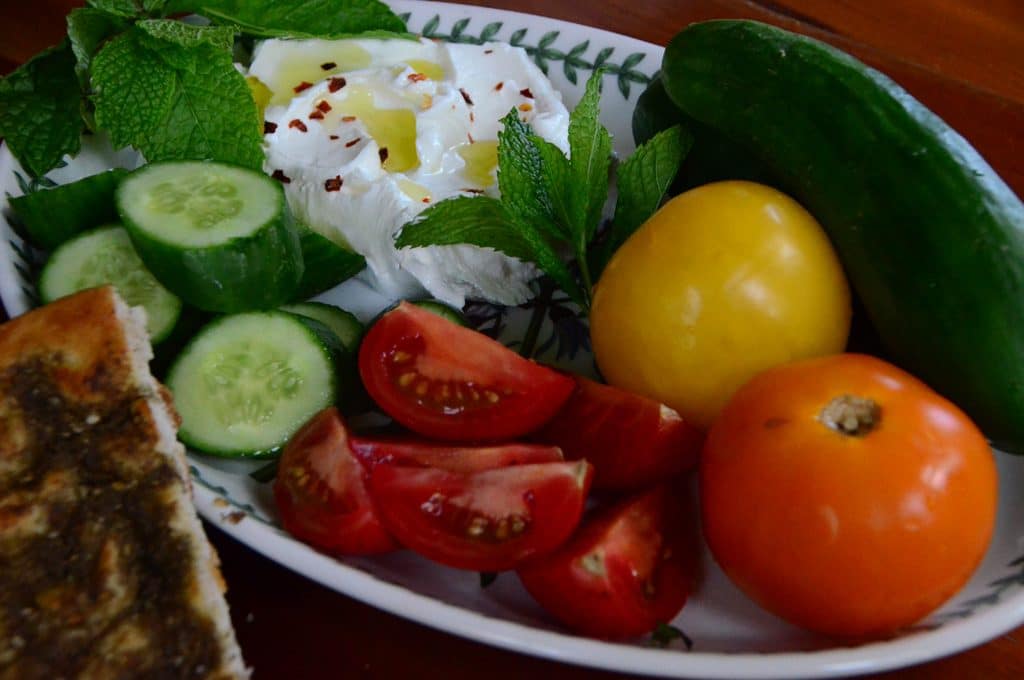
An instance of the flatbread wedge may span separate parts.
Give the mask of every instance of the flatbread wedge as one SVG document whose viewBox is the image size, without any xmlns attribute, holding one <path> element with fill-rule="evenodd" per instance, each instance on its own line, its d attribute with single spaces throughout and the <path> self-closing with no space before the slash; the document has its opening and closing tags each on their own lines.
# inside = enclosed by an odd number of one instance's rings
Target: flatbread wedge
<svg viewBox="0 0 1024 680">
<path fill-rule="evenodd" d="M 142 310 L 128 307 L 110 286 L 71 295 L 0 326 L 0 679 L 84 678 L 102 680 L 137 678 L 207 678 L 221 680 L 249 677 L 232 628 L 217 559 L 192 505 L 190 480 L 182 446 L 176 441 L 177 418 L 169 394 L 149 373 L 150 350 Z"/>
</svg>

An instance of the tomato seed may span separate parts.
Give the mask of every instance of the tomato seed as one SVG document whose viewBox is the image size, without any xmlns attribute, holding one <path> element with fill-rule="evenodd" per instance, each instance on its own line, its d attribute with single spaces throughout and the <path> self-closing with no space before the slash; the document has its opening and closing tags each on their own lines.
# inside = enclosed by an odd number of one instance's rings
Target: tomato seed
<svg viewBox="0 0 1024 680">
<path fill-rule="evenodd" d="M 470 537 L 478 537 L 482 536 L 486 529 L 488 523 L 486 519 L 482 517 L 475 517 L 469 524 L 467 527 L 466 532 Z"/>
<path fill-rule="evenodd" d="M 426 395 L 429 389 L 430 385 L 428 381 L 425 380 L 418 383 L 415 388 L 415 392 L 418 396 L 422 397 Z"/>
<path fill-rule="evenodd" d="M 398 377 L 398 382 L 399 386 L 405 388 L 410 386 L 412 382 L 416 379 L 417 375 L 413 372 L 408 372 L 410 373 L 405 373 Z"/>
<path fill-rule="evenodd" d="M 409 361 L 413 356 L 407 352 L 399 350 L 395 352 L 392 356 L 392 361 L 395 363 L 404 363 Z"/>
<path fill-rule="evenodd" d="M 499 395 L 493 391 L 487 390 L 484 393 L 485 398 L 492 404 L 498 403 L 499 399 Z"/>
</svg>

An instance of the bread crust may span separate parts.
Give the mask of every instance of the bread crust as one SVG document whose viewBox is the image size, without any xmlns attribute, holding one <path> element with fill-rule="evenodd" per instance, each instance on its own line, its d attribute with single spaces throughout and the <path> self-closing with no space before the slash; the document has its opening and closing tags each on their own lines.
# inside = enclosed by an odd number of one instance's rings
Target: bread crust
<svg viewBox="0 0 1024 680">
<path fill-rule="evenodd" d="M 178 421 L 168 394 L 148 372 L 149 347 L 141 311 L 128 308 L 109 286 L 67 297 L 0 326 L 0 678 L 218 678 L 248 678 L 230 621 L 216 555 L 191 504 L 190 483 L 183 447 L 174 438 Z"/>
</svg>

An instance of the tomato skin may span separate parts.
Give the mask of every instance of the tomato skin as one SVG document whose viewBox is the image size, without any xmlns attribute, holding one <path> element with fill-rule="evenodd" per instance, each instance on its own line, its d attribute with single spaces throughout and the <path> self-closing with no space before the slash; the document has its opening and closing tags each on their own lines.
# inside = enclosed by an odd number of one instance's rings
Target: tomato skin
<svg viewBox="0 0 1024 680">
<path fill-rule="evenodd" d="M 513 443 L 491 446 L 465 446 L 404 439 L 366 439 L 354 437 L 351 442 L 352 449 L 357 459 L 370 471 L 378 465 L 391 464 L 439 468 L 454 472 L 472 472 L 524 464 L 565 461 L 561 449 L 555 446 Z"/>
<path fill-rule="evenodd" d="M 594 470 L 586 461 L 539 463 L 471 472 L 454 472 L 446 470 L 398 465 L 377 465 L 370 475 L 369 484 L 383 523 L 402 544 L 429 559 L 456 568 L 480 571 L 501 571 L 512 569 L 525 558 L 552 550 L 565 540 L 579 523 Z"/>
<path fill-rule="evenodd" d="M 553 416 L 572 392 L 574 382 L 564 375 L 525 359 L 485 335 L 461 326 L 417 306 L 403 302 L 376 322 L 363 338 L 359 353 L 359 371 L 365 387 L 375 402 L 394 419 L 411 430 L 429 437 L 450 441 L 490 441 L 516 438 L 537 428 Z"/>
<path fill-rule="evenodd" d="M 550 614 L 575 631 L 588 635 L 608 639 L 621 639 L 639 636 L 652 630 L 660 623 L 667 623 L 677 615 L 696 586 L 699 568 L 699 554 L 695 512 L 687 513 L 679 499 L 679 492 L 668 485 L 662 484 L 605 509 L 587 521 L 569 541 L 552 553 L 530 560 L 519 567 L 517 572 L 525 588 Z"/>
<path fill-rule="evenodd" d="M 620 491 L 647 487 L 694 467 L 703 439 L 703 433 L 683 420 L 677 412 L 652 399 L 576 376 L 576 389 L 561 410 L 539 430 L 531 436 L 532 440 L 560 446 L 569 460 L 586 459 L 595 466 L 594 489 Z"/>
<path fill-rule="evenodd" d="M 693 425 L 706 430 L 733 391 L 755 374 L 770 367 L 798 359 L 843 352 L 851 322 L 850 292 L 840 263 L 823 229 L 796 201 L 769 187 L 749 182 L 727 181 L 701 186 L 674 197 L 633 234 L 614 255 L 595 287 L 590 323 L 594 353 L 604 378 L 611 384 L 667 404 Z"/>
<path fill-rule="evenodd" d="M 766 371 L 743 386 L 728 403 L 709 433 L 699 466 L 705 537 L 718 563 L 739 587 L 768 610 L 802 627 L 837 637 L 871 637 L 885 635 L 917 621 L 948 599 L 967 581 L 985 553 L 993 530 L 997 504 L 997 475 L 992 453 L 981 432 L 957 407 L 902 370 L 873 357 L 848 354 L 798 362 Z M 844 394 L 871 400 L 880 408 L 874 426 L 859 435 L 844 434 L 828 426 L 825 407 Z"/>
<path fill-rule="evenodd" d="M 400 547 L 380 523 L 365 485 L 363 468 L 352 453 L 346 428 L 336 408 L 328 408 L 316 415 L 295 434 L 283 451 L 273 489 L 274 497 L 286 531 L 310 545 L 331 554 L 364 555 L 390 552 Z"/>
</svg>

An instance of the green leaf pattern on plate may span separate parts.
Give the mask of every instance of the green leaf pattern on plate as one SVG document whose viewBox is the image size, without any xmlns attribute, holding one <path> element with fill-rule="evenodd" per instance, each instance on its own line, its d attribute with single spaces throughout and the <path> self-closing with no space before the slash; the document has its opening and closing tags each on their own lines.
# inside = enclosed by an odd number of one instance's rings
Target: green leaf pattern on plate
<svg viewBox="0 0 1024 680">
<path fill-rule="evenodd" d="M 615 47 L 601 47 L 590 61 L 585 57 L 592 47 L 589 39 L 564 50 L 557 46 L 561 33 L 556 30 L 545 32 L 534 45 L 525 43 L 530 29 L 520 28 L 510 34 L 508 42 L 514 46 L 523 47 L 543 72 L 547 75 L 551 64 L 561 62 L 565 77 L 574 85 L 580 81 L 579 71 L 583 71 L 585 76 L 599 67 L 604 67 L 606 73 L 616 78 L 618 88 L 623 97 L 628 100 L 634 84 L 644 87 L 651 82 L 652 76 L 638 68 L 646 56 L 642 53 L 633 53 L 625 56 L 621 63 L 612 62 Z M 468 32 L 471 21 L 468 17 L 456 21 L 447 34 L 440 29 L 441 20 L 439 15 L 435 15 L 424 24 L 420 32 L 424 37 L 458 43 L 479 44 L 494 40 L 503 27 L 503 22 L 491 22 L 482 27 L 478 36 Z M 408 20 L 408 15 L 403 15 L 403 19 Z"/>
</svg>

